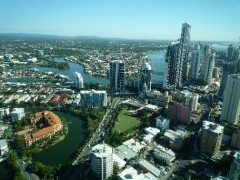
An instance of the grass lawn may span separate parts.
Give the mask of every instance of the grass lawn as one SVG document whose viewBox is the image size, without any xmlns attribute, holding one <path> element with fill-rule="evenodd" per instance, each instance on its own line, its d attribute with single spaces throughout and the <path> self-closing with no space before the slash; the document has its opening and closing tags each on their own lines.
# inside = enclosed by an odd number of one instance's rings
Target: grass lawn
<svg viewBox="0 0 240 180">
<path fill-rule="evenodd" d="M 136 118 L 131 116 L 127 110 L 122 110 L 119 115 L 118 115 L 116 124 L 115 125 L 114 130 L 116 130 L 116 131 L 121 133 L 132 129 L 135 127 L 139 126 L 140 125 L 140 121 Z"/>
</svg>

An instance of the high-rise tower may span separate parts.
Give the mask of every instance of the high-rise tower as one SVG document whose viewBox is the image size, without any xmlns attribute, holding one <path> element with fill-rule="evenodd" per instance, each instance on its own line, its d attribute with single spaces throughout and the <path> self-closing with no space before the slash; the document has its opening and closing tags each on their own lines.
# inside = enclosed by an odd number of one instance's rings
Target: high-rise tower
<svg viewBox="0 0 240 180">
<path fill-rule="evenodd" d="M 221 121 L 226 121 L 231 124 L 238 124 L 240 121 L 240 74 L 236 74 L 232 75 L 229 75 L 227 81 L 226 86 L 223 97 L 223 101 L 222 110 L 220 118 Z"/>
<path fill-rule="evenodd" d="M 188 63 L 189 54 L 189 50 L 190 36 L 191 26 L 187 23 L 183 23 L 182 26 L 181 38 L 176 42 L 171 43 L 168 47 L 166 55 L 166 60 L 168 63 L 167 69 L 165 73 L 164 87 L 167 88 L 180 88 L 182 87 L 182 83 L 187 79 L 188 75 L 188 67 L 189 61 Z"/>
<path fill-rule="evenodd" d="M 145 83 L 147 87 L 147 91 L 148 89 L 150 92 L 151 88 L 151 76 L 152 70 L 151 65 L 147 62 L 146 62 L 142 64 L 140 68 L 140 87 L 141 89 L 139 90 L 143 91 L 144 87 Z"/>
<path fill-rule="evenodd" d="M 188 77 L 188 71 L 189 57 L 189 53 L 190 39 L 191 25 L 187 23 L 183 23 L 182 25 L 182 29 L 180 41 L 180 67 L 182 71 L 182 81 L 184 82 Z"/>
<path fill-rule="evenodd" d="M 191 68 L 190 75 L 190 79 L 194 81 L 194 80 L 198 79 L 199 76 L 200 66 L 201 52 L 198 50 L 196 50 L 192 52 L 191 61 Z"/>
<path fill-rule="evenodd" d="M 113 92 L 124 93 L 125 91 L 125 62 L 124 62 L 120 60 L 115 60 L 110 62 L 110 77 L 109 75 L 110 81 L 110 88 L 111 92 Z"/>
<path fill-rule="evenodd" d="M 201 69 L 201 73 L 200 73 L 202 78 L 205 83 L 208 83 L 212 81 L 213 70 L 215 63 L 215 53 L 212 53 L 211 50 L 211 46 L 209 45 L 205 45 L 203 51 L 203 57 Z"/>
<path fill-rule="evenodd" d="M 223 98 L 223 94 L 226 86 L 227 78 L 228 76 L 237 72 L 238 70 L 239 61 L 238 63 L 239 57 L 239 49 L 237 48 L 235 48 L 230 44 L 228 48 L 226 59 L 222 66 L 222 75 L 220 87 L 218 94 L 219 97 Z"/>
<path fill-rule="evenodd" d="M 165 74 L 164 87 L 167 88 L 177 88 L 182 86 L 182 73 L 180 65 L 180 56 L 179 58 L 180 50 L 180 42 L 178 41 L 170 44 L 168 47 L 166 55 L 166 61 L 168 64 Z"/>
</svg>

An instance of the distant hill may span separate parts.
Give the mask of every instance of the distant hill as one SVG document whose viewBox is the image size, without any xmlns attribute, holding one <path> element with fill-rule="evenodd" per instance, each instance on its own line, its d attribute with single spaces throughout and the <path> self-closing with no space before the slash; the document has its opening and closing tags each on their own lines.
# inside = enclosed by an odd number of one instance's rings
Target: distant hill
<svg viewBox="0 0 240 180">
<path fill-rule="evenodd" d="M 109 38 L 105 37 L 91 36 L 67 36 L 55 35 L 39 34 L 21 33 L 0 33 L 0 40 L 3 39 L 22 39 L 20 38 L 25 39 L 65 39 L 88 40 L 94 40 L 92 39 L 99 40 L 109 39 L 118 40 L 125 40 L 122 38 Z"/>
</svg>

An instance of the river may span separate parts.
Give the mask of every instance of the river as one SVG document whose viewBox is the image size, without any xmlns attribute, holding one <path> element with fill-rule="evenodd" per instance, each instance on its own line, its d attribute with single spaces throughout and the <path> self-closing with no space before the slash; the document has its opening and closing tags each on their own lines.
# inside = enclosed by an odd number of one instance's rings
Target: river
<svg viewBox="0 0 240 180">
<path fill-rule="evenodd" d="M 74 152 L 81 146 L 82 146 L 87 136 L 87 130 L 86 125 L 83 120 L 80 119 L 68 113 L 65 113 L 56 111 L 55 113 L 61 118 L 65 118 L 67 120 L 68 124 L 68 133 L 64 139 L 58 143 L 40 152 L 33 157 L 33 161 L 37 161 L 47 165 L 50 165 L 55 166 L 55 165 L 68 163 L 69 161 L 73 159 Z"/>
</svg>

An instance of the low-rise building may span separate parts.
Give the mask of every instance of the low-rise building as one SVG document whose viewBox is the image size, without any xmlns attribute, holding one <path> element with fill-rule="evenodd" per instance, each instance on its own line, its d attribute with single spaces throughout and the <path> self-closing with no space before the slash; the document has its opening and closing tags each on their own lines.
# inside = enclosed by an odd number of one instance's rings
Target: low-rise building
<svg viewBox="0 0 240 180">
<path fill-rule="evenodd" d="M 155 137 L 159 132 L 160 134 L 160 130 L 156 128 L 152 127 L 147 127 L 149 128 L 145 128 L 145 132 L 148 134 L 150 134 L 154 136 Z"/>
<path fill-rule="evenodd" d="M 149 172 L 155 176 L 155 177 L 159 178 L 161 172 L 160 169 L 159 169 L 155 166 L 144 159 L 141 159 L 139 162 L 139 167 L 144 171 L 142 172 L 147 173 Z"/>
<path fill-rule="evenodd" d="M 22 119 L 25 115 L 24 108 L 14 108 L 12 112 L 11 113 L 11 117 L 13 121 L 18 121 Z"/>
<path fill-rule="evenodd" d="M 31 123 L 35 123 L 34 124 L 40 121 L 44 121 L 42 122 L 48 126 L 46 127 L 45 127 L 33 133 L 29 133 L 24 135 L 25 141 L 26 141 L 26 145 L 31 146 L 33 143 L 43 139 L 50 138 L 52 138 L 58 131 L 62 130 L 63 126 L 61 121 L 59 117 L 52 112 L 46 111 L 42 112 L 35 113 L 32 117 L 31 115 L 30 119 Z"/>
<path fill-rule="evenodd" d="M 187 137 L 188 133 L 184 131 L 180 130 L 175 131 L 168 129 L 164 134 L 164 138 L 168 143 L 169 141 L 169 147 L 172 149 L 177 151 L 180 150 L 183 144 L 185 138 Z"/>
<path fill-rule="evenodd" d="M 156 158 L 168 165 L 174 161 L 176 157 L 175 153 L 172 150 L 159 145 L 156 149 L 155 148 L 153 153 Z"/>
<path fill-rule="evenodd" d="M 152 175 L 152 176 L 147 173 L 148 174 L 138 173 L 138 171 L 132 167 L 129 167 L 125 169 L 120 173 L 119 174 L 118 176 L 119 180 L 157 180 L 157 178 Z"/>
<path fill-rule="evenodd" d="M 169 129 L 169 125 L 170 121 L 169 119 L 161 116 L 160 115 L 157 119 L 156 117 L 156 128 L 160 129 L 161 130 L 165 130 Z"/>
<path fill-rule="evenodd" d="M 132 150 L 136 153 L 139 153 L 141 149 L 145 147 L 145 146 L 138 141 L 132 138 L 128 140 L 124 142 L 123 141 L 123 145 L 127 146 L 128 148 Z"/>
<path fill-rule="evenodd" d="M 124 145 L 119 145 L 121 146 L 116 147 L 114 152 L 117 156 L 126 161 L 130 161 L 129 160 L 134 158 L 137 157 L 137 153 L 136 153 L 132 150 L 128 148 L 128 147 Z"/>
</svg>

